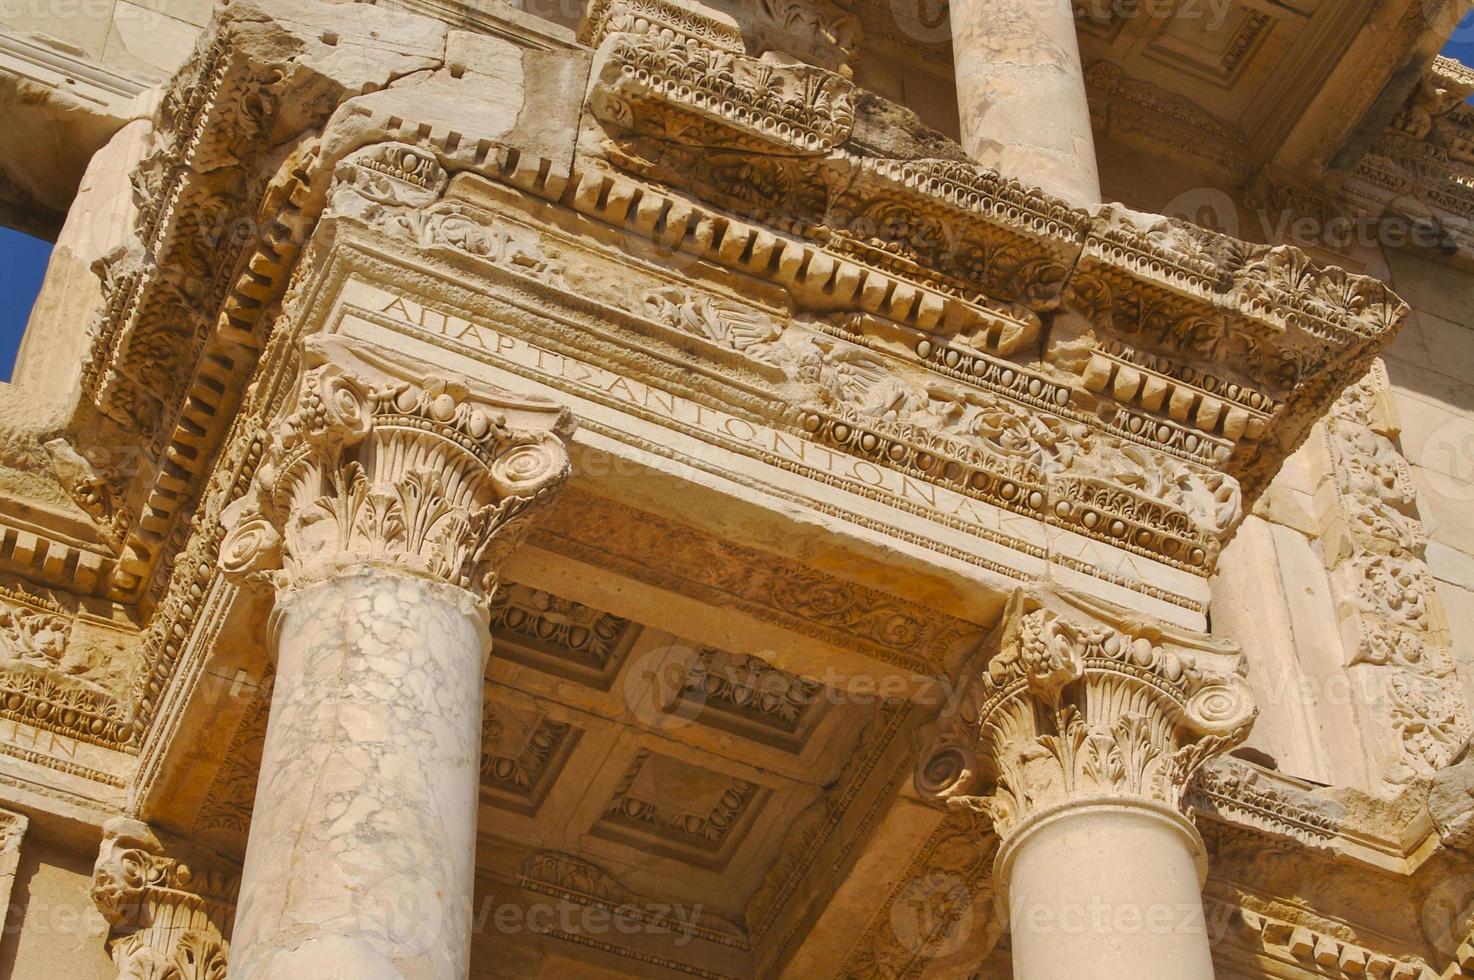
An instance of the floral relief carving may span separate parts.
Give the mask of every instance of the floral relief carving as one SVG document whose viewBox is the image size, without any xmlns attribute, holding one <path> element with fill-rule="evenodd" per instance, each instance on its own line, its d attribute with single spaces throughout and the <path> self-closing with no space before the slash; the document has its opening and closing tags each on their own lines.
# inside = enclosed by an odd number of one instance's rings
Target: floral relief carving
<svg viewBox="0 0 1474 980">
<path fill-rule="evenodd" d="M 500 792 L 509 801 L 528 812 L 535 812 L 579 736 L 579 731 L 568 723 L 559 721 L 540 712 L 518 709 L 489 699 L 485 705 L 482 727 L 481 775 L 483 786 Z"/>
<path fill-rule="evenodd" d="M 187 862 L 166 852 L 165 847 L 146 825 L 126 818 L 115 818 L 106 825 L 101 849 L 95 867 L 90 895 L 111 928 L 107 943 L 120 980 L 225 980 L 229 935 L 234 914 L 235 893 L 239 886 L 239 869 L 205 855 L 206 864 Z"/>
<path fill-rule="evenodd" d="M 763 723 L 785 732 L 795 731 L 807 713 L 812 709 L 822 690 L 822 684 L 778 669 L 760 657 L 734 654 L 709 648 L 701 650 L 682 684 L 683 695 L 695 699 L 704 705 L 717 707 L 755 717 Z"/>
<path fill-rule="evenodd" d="M 1340 802 L 1313 795 L 1311 786 L 1298 785 L 1289 777 L 1263 771 L 1226 756 L 1201 767 L 1194 779 L 1189 794 L 1189 803 L 1199 812 L 1215 814 L 1235 822 L 1286 836 L 1311 847 L 1329 847 L 1338 835 L 1346 811 Z"/>
<path fill-rule="evenodd" d="M 118 633 L 110 643 L 93 631 L 77 632 L 76 617 L 54 601 L 24 592 L 0 588 L 0 706 L 0 713 L 32 726 L 107 747 L 119 747 L 131 740 L 134 720 L 130 704 L 108 685 L 114 680 L 107 672 L 118 669 L 117 661 L 124 642 Z M 89 778 L 102 774 L 87 770 Z"/>
<path fill-rule="evenodd" d="M 715 855 L 725 858 L 737 841 L 735 831 L 752 817 L 764 795 L 760 787 L 752 781 L 711 772 L 643 748 L 637 752 L 605 808 L 601 826 L 612 829 L 617 837 L 620 831 L 633 831 L 638 839 L 647 837 L 678 854 Z M 686 779 L 681 793 L 672 795 L 668 790 L 682 778 Z"/>
<path fill-rule="evenodd" d="M 759 107 L 770 97 L 765 83 L 746 75 L 740 57 L 694 34 L 656 42 L 647 35 L 618 35 L 605 39 L 590 104 L 610 135 L 609 158 L 639 176 L 688 189 L 715 205 L 813 242 L 790 286 L 801 307 L 811 284 L 831 306 L 853 296 L 863 304 L 869 269 L 906 283 L 874 311 L 936 331 L 939 318 L 954 324 L 983 305 L 1024 321 L 1037 312 L 1063 309 L 1087 322 L 1086 333 L 1105 360 L 1080 362 L 1076 349 L 1043 350 L 1053 380 L 1065 382 L 1066 404 L 1153 451 L 1192 458 L 1236 481 L 1252 500 L 1334 396 L 1338 378 L 1359 369 L 1391 335 L 1408 308 L 1378 281 L 1317 265 L 1295 248 L 1251 245 L 1180 222 L 1108 208 L 1091 216 L 960 159 L 888 159 L 839 130 L 811 147 L 802 127 L 766 124 Z M 723 109 L 713 113 L 697 87 L 664 86 L 662 72 L 698 63 L 722 79 Z M 917 354 L 945 374 L 962 355 L 957 344 L 919 343 Z M 785 248 L 759 234 L 751 239 L 754 267 Z M 853 360 L 832 368 L 841 385 L 868 368 Z M 1178 538 L 1180 554 L 1204 553 L 1203 567 L 1211 568 L 1210 548 Z M 893 409 L 897 394 L 872 387 L 873 397 Z M 717 256 L 748 254 L 713 243 Z M 1150 358 L 1151 372 L 1127 362 Z M 813 152 L 828 152 L 821 162 L 801 157 Z M 1128 542 L 1137 535 L 1120 525 Z"/>
<path fill-rule="evenodd" d="M 763 357 L 764 346 L 776 341 L 782 333 L 782 326 L 772 318 L 746 305 L 700 294 L 693 294 L 676 286 L 646 293 L 642 303 L 645 314 L 657 322 L 672 329 L 702 337 L 716 344 Z"/>
<path fill-rule="evenodd" d="M 848 0 L 744 0 L 734 3 L 716 3 L 716 11 L 735 20 L 735 25 L 662 0 L 600 0 L 591 6 L 580 27 L 580 40 L 596 49 L 609 35 L 626 33 L 638 35 L 665 34 L 695 39 L 726 50 L 759 56 L 772 50 L 848 76 L 862 33 L 859 19 L 848 10 Z"/>
<path fill-rule="evenodd" d="M 1368 678 L 1378 697 L 1358 700 L 1361 725 L 1382 780 L 1393 788 L 1449 766 L 1474 727 L 1456 675 L 1442 604 L 1424 556 L 1427 540 L 1418 517 L 1408 464 L 1395 443 L 1389 385 L 1380 362 L 1343 394 L 1325 423 L 1336 495 L 1329 515 L 1346 526 L 1339 546 L 1326 549 L 1325 556 L 1341 618 L 1342 636 L 1352 674 Z"/>
<path fill-rule="evenodd" d="M 636 578 L 697 595 L 714 604 L 725 603 L 815 637 L 852 646 L 878 658 L 925 672 L 944 662 L 971 641 L 976 629 L 966 622 L 880 592 L 825 575 L 775 553 L 742 547 L 710 536 L 693 527 L 644 511 L 636 518 L 604 498 L 571 491 L 534 533 L 536 539 L 590 563 L 617 569 Z"/>
<path fill-rule="evenodd" d="M 569 463 L 561 440 L 572 433 L 571 415 L 557 406 L 422 373 L 405 379 L 402 367 L 370 351 L 332 338 L 309 338 L 298 394 L 276 423 L 250 495 L 233 504 L 219 563 L 229 575 L 265 574 L 283 588 L 304 583 L 351 564 L 383 563 L 486 595 L 495 590 L 497 558 L 515 544 L 533 512 L 553 496 L 569 474 Z"/>
<path fill-rule="evenodd" d="M 64 665 L 71 632 L 71 621 L 63 615 L 50 613 L 0 599 L 0 662 L 26 663 L 41 667 L 64 670 L 70 674 L 86 669 L 86 664 L 70 661 Z"/>
<path fill-rule="evenodd" d="M 491 623 L 493 631 L 505 631 L 558 648 L 601 669 L 606 667 L 630 625 L 630 621 L 552 594 L 515 583 L 506 583 L 494 596 L 491 603 Z"/>
<path fill-rule="evenodd" d="M 603 64 L 602 84 L 594 95 L 594 106 L 602 117 L 619 122 L 635 122 L 632 104 L 648 101 L 664 106 L 663 91 L 679 89 L 688 94 L 677 110 L 654 121 L 651 135 L 721 146 L 764 146 L 772 143 L 810 154 L 822 153 L 847 139 L 854 121 L 854 87 L 838 75 L 800 65 L 781 65 L 667 33 L 610 35 L 600 51 Z M 748 127 L 766 133 L 762 138 L 747 135 Z"/>
<path fill-rule="evenodd" d="M 1139 624 L 1102 621 L 1075 609 L 1056 610 L 1025 592 L 1018 592 L 1005 613 L 996 654 L 971 678 L 961 701 L 920 757 L 915 780 L 923 795 L 984 812 L 1002 837 L 1029 816 L 1066 801 L 1096 798 L 1129 798 L 1179 808 L 1194 773 L 1209 759 L 1226 752 L 1245 738 L 1257 713 L 1233 650 Z"/>
<path fill-rule="evenodd" d="M 258 687 L 231 740 L 204 804 L 201 808 L 195 822 L 195 830 L 222 830 L 235 833 L 243 842 L 249 827 L 266 734 L 271 698 L 271 682 Z"/>
</svg>

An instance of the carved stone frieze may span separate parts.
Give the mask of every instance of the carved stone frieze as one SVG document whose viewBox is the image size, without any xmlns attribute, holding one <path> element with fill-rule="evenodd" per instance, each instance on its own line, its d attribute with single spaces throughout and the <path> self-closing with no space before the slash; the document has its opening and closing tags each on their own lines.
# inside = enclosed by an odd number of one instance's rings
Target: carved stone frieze
<svg viewBox="0 0 1474 980">
<path fill-rule="evenodd" d="M 516 883 L 527 890 L 579 905 L 637 916 L 647 925 L 659 929 L 667 929 L 690 938 L 698 938 L 736 949 L 746 950 L 751 946 L 740 927 L 698 908 L 683 916 L 671 916 L 667 905 L 650 901 L 632 891 L 598 865 L 572 855 L 551 851 L 538 851 L 525 858 L 517 868 Z"/>
<path fill-rule="evenodd" d="M 1253 173 L 1248 143 L 1243 133 L 1190 99 L 1149 79 L 1131 76 L 1109 60 L 1100 60 L 1086 68 L 1085 79 L 1091 98 L 1092 118 L 1098 131 L 1128 145 L 1135 145 L 1179 160 L 1195 168 L 1206 168 L 1238 183 Z M 1106 31 L 1118 30 L 1133 17 L 1117 15 L 1118 5 L 1091 2 L 1082 5 L 1091 9 L 1092 21 Z M 1248 21 L 1234 43 L 1253 44 Z M 1101 24 L 1094 13 L 1106 7 L 1106 23 Z M 1233 68 L 1227 62 L 1233 55 L 1233 47 L 1225 51 L 1225 68 Z"/>
<path fill-rule="evenodd" d="M 742 304 L 675 288 L 650 291 L 643 297 L 642 312 L 668 328 L 701 337 L 715 344 L 762 357 L 770 344 L 781 336 L 784 326 L 769 316 Z"/>
<path fill-rule="evenodd" d="M 25 663 L 46 668 L 66 670 L 63 664 L 67 651 L 72 626 L 70 619 L 59 611 L 53 612 L 32 607 L 24 603 L 7 601 L 0 596 L 0 663 Z"/>
<path fill-rule="evenodd" d="M 116 749 L 129 743 L 134 732 L 132 712 L 119 693 L 100 682 L 103 669 L 116 672 L 121 665 L 101 661 L 118 656 L 122 646 L 97 648 L 98 639 L 74 637 L 75 614 L 44 597 L 25 592 L 0 588 L 0 714 L 32 726 Z"/>
<path fill-rule="evenodd" d="M 752 738 L 773 740 L 795 751 L 822 710 L 821 683 L 778 669 L 760 657 L 734 654 L 710 648 L 701 649 L 682 683 L 680 696 L 700 709 L 697 720 L 734 729 Z"/>
<path fill-rule="evenodd" d="M 571 490 L 530 536 L 533 543 L 674 591 L 693 594 L 713 604 L 731 606 L 756 617 L 823 640 L 849 646 L 883 661 L 928 675 L 975 640 L 977 629 L 964 621 L 878 591 L 831 577 L 774 553 L 733 545 L 690 526 L 646 511 L 631 519 L 630 512 L 605 499 Z"/>
<path fill-rule="evenodd" d="M 1474 110 L 1466 103 L 1470 92 L 1474 92 L 1474 71 L 1450 57 L 1437 57 L 1427 69 L 1399 111 L 1360 157 L 1347 163 L 1348 172 L 1335 197 L 1348 214 L 1360 220 L 1377 222 L 1387 218 L 1408 220 L 1425 245 L 1454 248 L 1466 254 L 1474 248 L 1474 124 Z"/>
<path fill-rule="evenodd" d="M 885 807 L 890 788 L 899 784 L 905 774 L 881 768 L 881 760 L 892 748 L 912 715 L 912 706 L 905 702 L 883 701 L 865 728 L 831 792 L 820 798 L 794 821 L 783 847 L 747 907 L 746 922 L 755 940 L 767 938 L 793 910 L 811 896 L 817 883 L 843 865 L 843 858 L 855 852 L 864 833 Z M 839 838 L 841 824 L 855 815 L 857 802 L 877 781 L 882 789 L 862 812 L 847 838 Z M 797 938 L 792 928 L 765 946 L 767 963 L 777 962 Z M 827 866 L 821 856 L 835 851 L 838 839 L 838 858 Z"/>
<path fill-rule="evenodd" d="M 594 832 L 683 858 L 701 865 L 720 868 L 726 863 L 768 794 L 760 785 L 746 779 L 716 773 L 643 748 L 635 756 L 607 804 Z"/>
<path fill-rule="evenodd" d="M 480 771 L 483 789 L 489 791 L 502 804 L 527 813 L 536 813 L 581 733 L 573 725 L 557 720 L 539 712 L 520 709 L 488 699 L 483 715 Z"/>
<path fill-rule="evenodd" d="M 986 816 L 961 808 L 949 814 L 893 882 L 886 901 L 856 939 L 838 975 L 859 980 L 922 977 L 938 960 L 975 963 L 985 958 L 1004 931 L 1003 911 L 994 894 L 993 869 L 999 840 L 989 832 Z"/>
<path fill-rule="evenodd" d="M 809 300 L 805 288 L 794 288 L 795 302 L 862 303 L 868 268 L 908 283 L 876 312 L 924 327 L 916 355 L 925 363 L 940 351 L 953 367 L 961 356 L 947 342 L 966 321 L 1001 317 L 1024 323 L 1062 307 L 1081 321 L 1040 352 L 1043 375 L 1065 387 L 1068 406 L 1105 418 L 1122 433 L 1155 449 L 1192 454 L 1244 484 L 1246 496 L 1255 496 L 1338 390 L 1336 379 L 1361 366 L 1391 337 L 1407 308 L 1377 281 L 1317 266 L 1295 248 L 1252 246 L 1180 223 L 1109 208 L 1092 217 L 960 159 L 907 159 L 881 157 L 858 133 L 869 123 L 845 101 L 818 97 L 825 89 L 790 69 L 763 67 L 790 89 L 815 92 L 794 122 L 766 126 L 756 108 L 769 98 L 767 84 L 754 84 L 744 55 L 709 56 L 702 44 L 627 33 L 605 37 L 589 100 L 609 135 L 607 154 L 621 168 L 696 192 L 704 200 L 809 243 L 794 259 L 795 286 L 820 285 L 825 299 Z M 692 75 L 688 87 L 664 86 L 661 65 Z M 699 91 L 725 92 L 719 113 L 709 109 Z M 761 242 L 765 256 L 789 250 L 779 237 Z"/>
<path fill-rule="evenodd" d="M 1338 608 L 1348 671 L 1372 696 L 1357 699 L 1362 728 L 1377 775 L 1393 787 L 1436 772 L 1451 763 L 1474 728 L 1455 668 L 1445 615 L 1423 552 L 1428 541 L 1418 518 L 1409 467 L 1398 448 L 1386 374 L 1379 362 L 1340 398 L 1326 422 L 1335 493 L 1324 519 L 1332 532 L 1324 554 Z"/>
<path fill-rule="evenodd" d="M 233 575 L 269 574 L 280 588 L 305 584 L 351 564 L 382 564 L 487 595 L 495 590 L 497 559 L 518 541 L 532 512 L 552 497 L 570 472 L 562 440 L 572 434 L 572 418 L 564 408 L 457 380 L 436 378 L 425 368 L 401 365 L 371 349 L 328 338 L 308 338 L 299 391 L 274 424 L 252 495 L 234 503 L 230 531 L 221 546 L 221 567 Z"/>
<path fill-rule="evenodd" d="M 570 677 L 600 690 L 610 687 L 641 627 L 628 620 L 552 594 L 515 583 L 507 583 L 492 597 L 490 612 L 493 637 L 493 659 L 526 664 L 544 672 Z"/>
<path fill-rule="evenodd" d="M 661 33 L 608 35 L 601 48 L 605 84 L 594 92 L 595 105 L 602 117 L 635 121 L 637 110 L 648 101 L 660 107 L 667 103 L 661 94 L 669 87 L 689 92 L 691 96 L 653 127 L 649 135 L 688 143 L 705 141 L 714 149 L 766 149 L 776 144 L 791 153 L 810 155 L 823 153 L 847 139 L 853 124 L 854 87 L 838 75 L 801 65 L 780 65 Z M 754 89 L 763 93 L 759 99 L 743 105 L 742 93 Z"/>
<path fill-rule="evenodd" d="M 665 35 L 677 40 L 694 39 L 724 51 L 743 52 L 756 56 L 773 52 L 848 76 L 862 36 L 859 19 L 849 11 L 850 0 L 718 0 L 714 3 L 700 5 L 674 0 L 597 0 L 585 14 L 579 34 L 581 42 L 597 49 L 606 36 L 620 33 Z"/>
<path fill-rule="evenodd" d="M 107 944 L 121 980 L 144 977 L 175 978 L 179 980 L 224 980 L 239 870 L 207 855 L 189 862 L 170 853 L 146 825 L 126 818 L 116 818 L 107 824 L 93 876 L 91 897 L 112 929 Z"/>
<path fill-rule="evenodd" d="M 260 686 L 243 716 L 225 752 L 221 768 L 217 771 L 206 800 L 199 812 L 194 825 L 195 832 L 222 831 L 233 835 L 243 847 L 249 827 L 266 734 L 271 698 L 271 685 L 267 683 Z"/>
<path fill-rule="evenodd" d="M 924 796 L 986 813 L 1002 838 L 1033 815 L 1072 801 L 1128 799 L 1181 809 L 1192 776 L 1207 760 L 1225 752 L 1246 737 L 1257 711 L 1242 676 L 1236 651 L 1212 641 L 1060 604 L 1022 591 L 1014 596 L 996 636 L 996 653 L 965 680 L 963 693 L 917 761 L 916 784 Z"/>
<path fill-rule="evenodd" d="M 1225 756 L 1200 768 L 1189 789 L 1186 801 L 1195 811 L 1237 824 L 1284 836 L 1311 847 L 1329 847 L 1337 839 L 1346 810 L 1339 802 L 1315 795 L 1306 787 L 1287 777 L 1265 771 Z"/>
<path fill-rule="evenodd" d="M 1244 906 L 1226 899 L 1210 896 L 1205 899 L 1208 920 L 1222 925 L 1216 930 L 1219 957 L 1231 961 L 1246 952 L 1255 968 L 1265 959 L 1276 964 L 1280 970 L 1289 968 L 1291 976 L 1343 978 L 1364 976 L 1380 980 L 1429 980 L 1440 975 L 1419 957 L 1411 955 L 1395 956 L 1378 951 L 1318 924 L 1306 924 Z"/>
</svg>

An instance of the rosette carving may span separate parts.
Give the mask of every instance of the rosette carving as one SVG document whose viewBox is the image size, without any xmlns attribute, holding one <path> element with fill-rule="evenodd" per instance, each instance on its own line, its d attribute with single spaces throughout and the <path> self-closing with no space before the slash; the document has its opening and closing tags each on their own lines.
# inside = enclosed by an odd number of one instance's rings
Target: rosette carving
<svg viewBox="0 0 1474 980">
<path fill-rule="evenodd" d="M 1021 591 L 1015 595 L 996 634 L 997 644 L 990 659 L 964 681 L 961 694 L 918 759 L 915 782 L 921 794 L 936 801 L 986 812 L 1002 837 L 1031 815 L 1073 800 L 1135 799 L 1181 809 L 1190 778 L 1208 760 L 1244 740 L 1257 713 L 1247 684 L 1238 673 L 1238 654 L 1231 648 L 1164 627 L 1112 619 L 1105 609 L 1075 606 L 1058 597 Z"/>
<path fill-rule="evenodd" d="M 247 579 L 265 577 L 279 589 L 304 584 L 351 566 L 378 564 L 452 584 L 484 597 L 494 591 L 499 560 L 520 540 L 533 513 L 552 498 L 571 472 L 564 441 L 573 432 L 573 419 L 565 408 L 462 380 L 437 376 L 428 365 L 405 365 L 372 348 L 332 336 L 307 339 L 298 391 L 263 438 L 266 447 L 251 490 L 227 509 L 227 532 L 218 559 L 225 573 Z"/>
<path fill-rule="evenodd" d="M 118 817 L 106 825 L 101 849 L 95 865 L 92 889 L 93 901 L 110 927 L 108 947 L 120 978 L 155 977 L 177 980 L 225 980 L 229 935 L 234 911 L 234 896 L 239 884 L 237 869 L 203 852 L 187 863 L 181 856 L 167 852 L 163 844 L 145 824 Z"/>
</svg>

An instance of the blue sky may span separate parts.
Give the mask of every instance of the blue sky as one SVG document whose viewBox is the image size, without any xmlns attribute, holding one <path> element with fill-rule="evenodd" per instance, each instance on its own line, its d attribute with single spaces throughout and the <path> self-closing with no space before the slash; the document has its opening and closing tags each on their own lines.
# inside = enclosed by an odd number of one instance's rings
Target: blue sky
<svg viewBox="0 0 1474 980">
<path fill-rule="evenodd" d="M 0 228 L 0 380 L 10 380 L 16 351 L 50 256 L 52 244 L 6 228 Z"/>
<path fill-rule="evenodd" d="M 51 244 L 0 226 L 0 380 L 10 380 L 15 354 L 49 258 Z M 1474 66 L 1474 12 L 1458 26 L 1442 53 Z"/>
<path fill-rule="evenodd" d="M 1442 53 L 1470 65 L 1474 65 L 1474 12 L 1470 12 L 1460 23 L 1454 32 L 1449 42 L 1444 48 Z"/>
</svg>

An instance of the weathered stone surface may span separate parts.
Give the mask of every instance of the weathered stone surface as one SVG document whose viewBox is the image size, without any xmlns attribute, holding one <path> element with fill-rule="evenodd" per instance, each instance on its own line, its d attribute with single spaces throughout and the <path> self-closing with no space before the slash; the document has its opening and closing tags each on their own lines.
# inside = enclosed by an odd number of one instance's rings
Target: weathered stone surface
<svg viewBox="0 0 1474 980">
<path fill-rule="evenodd" d="M 435 0 L 106 3 L 73 22 L 54 9 L 0 10 L 1 203 L 31 222 L 68 212 L 0 419 L 0 888 L 12 896 L 0 972 L 88 977 L 365 976 L 933 978 L 1451 976 L 1474 968 L 1467 754 L 1474 658 L 1469 285 L 1463 254 L 1467 71 L 1430 58 L 1451 23 L 1436 3 L 1264 5 L 957 5 L 943 15 L 865 0 L 601 0 L 582 9 Z"/>
</svg>

